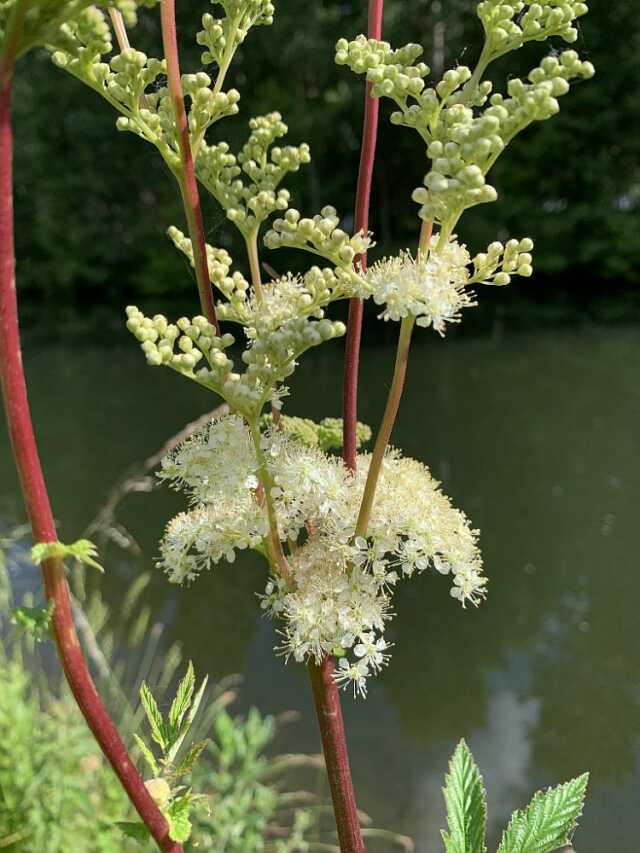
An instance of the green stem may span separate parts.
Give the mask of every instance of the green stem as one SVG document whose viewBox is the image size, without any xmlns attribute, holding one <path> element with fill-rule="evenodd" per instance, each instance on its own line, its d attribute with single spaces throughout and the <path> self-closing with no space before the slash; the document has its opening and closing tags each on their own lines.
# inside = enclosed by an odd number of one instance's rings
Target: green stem
<svg viewBox="0 0 640 853">
<path fill-rule="evenodd" d="M 415 318 L 412 314 L 402 320 L 396 355 L 393 377 L 382 421 L 376 439 L 355 530 L 355 537 L 365 537 L 367 532 L 385 452 L 397 417 L 407 371 L 409 351 Z M 433 225 L 433 221 L 426 221 L 422 223 L 417 255 L 423 255 L 428 251 Z"/>
<path fill-rule="evenodd" d="M 258 233 L 258 227 L 256 227 L 247 235 L 245 235 L 245 241 L 250 268 L 252 284 L 258 301 L 262 302 L 263 297 L 262 282 L 260 268 L 258 247 L 257 243 Z"/>
<path fill-rule="evenodd" d="M 216 80 L 213 90 L 213 95 L 217 94 L 221 91 L 224 81 L 237 47 L 235 39 L 239 25 L 239 20 L 238 18 L 230 29 L 227 39 L 227 43 L 220 63 Z"/>
<path fill-rule="evenodd" d="M 258 477 L 263 487 L 270 532 L 268 543 L 272 566 L 286 580 L 289 585 L 294 586 L 294 580 L 282 547 L 278 529 L 277 517 L 271 494 L 273 483 L 261 445 L 261 435 L 257 420 L 250 423 L 250 431 L 258 463 Z"/>
<path fill-rule="evenodd" d="M 471 77 L 464 88 L 463 95 L 463 102 L 467 103 L 474 93 L 481 80 L 486 69 L 495 57 L 493 54 L 493 49 L 489 39 L 485 37 L 485 41 L 479 58 Z"/>
<path fill-rule="evenodd" d="M 371 460 L 355 530 L 355 535 L 362 538 L 366 535 L 385 452 L 388 444 L 398 411 L 406 375 L 411 337 L 415 322 L 415 316 L 409 315 L 402 320 L 396 355 L 393 378 L 381 424 L 377 436 Z"/>
</svg>

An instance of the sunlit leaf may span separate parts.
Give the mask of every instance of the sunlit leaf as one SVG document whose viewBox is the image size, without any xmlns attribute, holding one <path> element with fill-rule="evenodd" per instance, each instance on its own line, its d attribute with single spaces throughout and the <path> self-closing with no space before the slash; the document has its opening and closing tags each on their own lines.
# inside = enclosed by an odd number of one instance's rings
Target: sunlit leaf
<svg viewBox="0 0 640 853">
<path fill-rule="evenodd" d="M 486 808 L 486 795 L 481 774 L 465 741 L 461 739 L 449 764 L 449 772 L 445 778 L 445 786 L 443 792 L 447 808 L 448 833 L 443 831 L 442 835 L 447 853 L 486 853 L 485 841 L 487 809 Z"/>
<path fill-rule="evenodd" d="M 589 775 L 585 774 L 555 788 L 537 792 L 529 805 L 525 809 L 514 812 L 502 838 L 498 853 L 549 853 L 569 842 L 582 811 Z"/>
</svg>

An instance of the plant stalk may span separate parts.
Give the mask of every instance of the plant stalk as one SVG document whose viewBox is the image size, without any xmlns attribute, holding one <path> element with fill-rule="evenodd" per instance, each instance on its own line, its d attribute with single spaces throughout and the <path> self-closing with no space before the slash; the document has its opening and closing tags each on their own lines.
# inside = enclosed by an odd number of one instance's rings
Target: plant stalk
<svg viewBox="0 0 640 853">
<path fill-rule="evenodd" d="M 258 228 L 257 225 L 245 239 L 246 249 L 250 267 L 251 279 L 254 290 L 258 301 L 262 303 L 263 295 L 261 274 L 257 239 L 258 241 Z"/>
<path fill-rule="evenodd" d="M 347 743 L 338 688 L 333 678 L 335 658 L 328 655 L 319 666 L 312 662 L 308 666 L 322 742 L 339 840 L 342 853 L 361 853 L 365 848 L 359 821 L 349 761 Z M 350 302 L 345 351 L 345 362 L 343 378 L 343 461 L 350 470 L 355 471 L 357 462 L 356 436 L 359 365 L 363 312 L 363 301 L 354 297 Z M 372 180 L 376 150 L 379 108 L 379 99 L 371 97 L 371 84 L 365 83 L 365 104 L 360 161 L 356 195 L 355 228 L 365 233 L 369 230 L 369 215 Z M 377 39 L 381 38 L 384 0 L 368 0 L 368 37 Z M 366 252 L 356 260 L 366 272 Z"/>
<path fill-rule="evenodd" d="M 357 462 L 356 436 L 359 365 L 363 315 L 363 300 L 353 297 L 349 304 L 349 313 L 345 349 L 345 361 L 343 385 L 343 458 L 346 466 L 351 470 L 355 470 Z M 355 226 L 356 230 L 366 233 L 369 229 L 369 216 L 372 180 L 376 152 L 379 106 L 379 99 L 371 97 L 371 83 L 365 83 L 365 106 L 359 172 L 357 185 Z M 368 23 L 368 38 L 381 39 L 384 0 L 369 0 Z M 365 273 L 367 258 L 365 252 L 357 259 Z"/>
<path fill-rule="evenodd" d="M 360 827 L 349 762 L 346 737 L 338 688 L 333 678 L 335 667 L 335 658 L 328 655 L 319 666 L 313 662 L 309 663 L 308 667 L 325 759 L 326 769 L 330 787 L 341 853 L 363 853 L 365 847 Z"/>
<path fill-rule="evenodd" d="M 28 0 L 23 0 L 15 7 L 6 32 L 0 63 L 0 382 L 10 436 L 26 509 L 35 541 L 41 543 L 55 542 L 58 538 L 37 447 L 29 406 L 21 352 L 15 274 L 13 209 L 13 150 L 11 108 L 13 69 Z M 73 621 L 69 592 L 63 562 L 58 559 L 46 559 L 41 565 L 47 599 L 53 603 L 52 629 L 65 676 L 77 703 L 88 725 L 142 820 L 160 849 L 172 853 L 182 853 L 182 847 L 170 839 L 167 822 L 147 790 L 98 694 L 86 664 Z"/>
<path fill-rule="evenodd" d="M 409 315 L 402 320 L 396 355 L 393 377 L 382 421 L 376 439 L 355 530 L 355 536 L 366 537 L 366 535 L 385 452 L 396 420 L 405 383 L 412 334 L 415 323 L 415 316 Z M 428 252 L 433 226 L 433 221 L 423 221 L 418 246 L 418 257 Z"/>
<path fill-rule="evenodd" d="M 415 318 L 412 314 L 402 320 L 398 343 L 393 377 L 382 421 L 376 439 L 355 530 L 355 537 L 365 537 L 367 530 L 373 505 L 377 485 L 385 453 L 397 415 L 404 386 L 408 363 L 408 358 L 412 333 L 415 323 Z"/>
<path fill-rule="evenodd" d="M 220 333 L 208 267 L 204 227 L 189 132 L 188 123 L 181 82 L 175 16 L 175 0 L 161 0 L 161 22 L 163 46 L 167 68 L 168 85 L 174 109 L 181 162 L 181 168 L 176 171 L 192 246 L 195 272 L 203 313 L 216 329 Z"/>
</svg>

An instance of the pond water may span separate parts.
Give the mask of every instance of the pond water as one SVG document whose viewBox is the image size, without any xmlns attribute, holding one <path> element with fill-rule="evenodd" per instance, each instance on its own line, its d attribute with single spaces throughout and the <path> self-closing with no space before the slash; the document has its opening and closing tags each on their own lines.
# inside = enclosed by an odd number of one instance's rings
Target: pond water
<svg viewBox="0 0 640 853">
<path fill-rule="evenodd" d="M 443 812 L 440 788 L 447 760 L 459 736 L 467 737 L 488 783 L 492 849 L 510 811 L 528 800 L 535 787 L 560 782 L 588 768 L 592 773 L 588 804 L 575 844 L 578 853 L 638 853 L 640 699 L 638 517 L 640 506 L 640 342 L 635 329 L 591 325 L 531 331 L 506 331 L 498 327 L 473 337 L 452 336 L 444 342 L 420 333 L 412 355 L 407 394 L 393 440 L 408 453 L 426 462 L 452 498 L 482 531 L 481 544 L 490 585 L 487 602 L 464 611 L 449 597 L 447 579 L 429 575 L 401 583 L 396 600 L 397 616 L 389 631 L 395 646 L 391 666 L 372 684 L 368 700 L 343 700 L 359 803 L 381 826 L 412 835 L 420 852 L 438 853 Z M 78 538 L 122 471 L 153 453 L 182 426 L 214 405 L 205 393 L 166 371 L 148 369 L 133 343 L 119 336 L 111 347 L 97 347 L 65 341 L 27 345 L 25 355 L 33 410 L 62 540 Z M 166 624 L 165 642 L 179 638 L 199 673 L 216 677 L 242 672 L 241 707 L 256 705 L 263 711 L 301 710 L 301 721 L 290 728 L 287 749 L 317 751 L 318 742 L 304 669 L 273 657 L 274 626 L 262 619 L 254 593 L 263 586 L 263 567 L 249 556 L 203 577 L 189 590 L 174 588 L 156 572 L 150 590 L 155 619 Z M 151 568 L 162 526 L 182 505 L 181 497 L 161 489 L 149 496 L 131 495 L 118 514 L 144 548 L 138 561 L 113 547 L 107 552 L 104 594 L 116 614 L 129 580 L 143 568 Z M 295 397 L 289 412 L 316 417 L 339 413 L 340 345 L 307 355 L 295 378 Z M 364 347 L 361 418 L 375 426 L 381 412 L 393 356 L 391 341 Z M 0 427 L 0 519 L 5 526 L 20 520 L 21 509 L 4 427 Z"/>
</svg>

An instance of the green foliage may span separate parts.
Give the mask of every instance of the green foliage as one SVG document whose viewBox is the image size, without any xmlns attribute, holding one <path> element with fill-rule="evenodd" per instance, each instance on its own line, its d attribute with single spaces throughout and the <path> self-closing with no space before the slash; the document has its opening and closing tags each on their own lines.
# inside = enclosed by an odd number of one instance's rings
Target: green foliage
<svg viewBox="0 0 640 853">
<path fill-rule="evenodd" d="M 90 541 L 86 539 L 81 539 L 69 545 L 60 542 L 36 543 L 31 550 L 31 559 L 37 565 L 48 559 L 61 559 L 74 558 L 76 562 L 87 565 L 103 573 L 104 569 L 100 563 L 95 559 L 98 554 L 96 546 Z"/>
<path fill-rule="evenodd" d="M 589 774 L 584 774 L 555 788 L 537 792 L 530 803 L 525 809 L 514 812 L 504 833 L 497 853 L 549 853 L 570 842 L 583 808 Z M 442 832 L 446 853 L 486 853 L 485 837 L 487 816 L 486 795 L 482 778 L 468 747 L 463 739 L 458 745 L 451 760 L 443 791 L 447 808 L 448 832 Z"/>
<path fill-rule="evenodd" d="M 40 665 L 28 636 L 19 637 L 6 631 L 4 604 L 11 604 L 11 590 L 3 568 L 5 555 L 0 547 L 0 631 L 3 639 L 0 643 L 0 846 L 16 853 L 31 853 L 36 850 L 51 853 L 128 853 L 154 850 L 146 829 L 137 819 L 115 775 L 108 765 L 64 683 L 41 684 L 34 674 Z M 274 720 L 253 709 L 246 720 L 231 716 L 224 708 L 232 696 L 228 693 L 199 700 L 191 666 L 179 683 L 165 720 L 146 689 L 143 713 L 149 708 L 156 728 L 161 720 L 167 731 L 162 735 L 175 745 L 190 719 L 199 739 L 185 751 L 173 768 L 172 785 L 189 772 L 192 787 L 206 795 L 198 809 L 193 808 L 196 797 L 184 787 L 165 803 L 174 836 L 184 839 L 192 822 L 191 839 L 201 849 L 259 853 L 269 844 L 282 853 L 305 850 L 312 822 L 306 810 L 297 809 L 291 814 L 291 795 L 287 777 L 292 766 L 317 766 L 312 756 L 270 757 L 276 732 Z M 131 640 L 135 641 L 126 658 L 134 677 L 143 658 L 149 667 L 150 655 L 140 645 L 139 618 L 146 608 L 138 605 L 145 584 L 134 582 L 124 596 L 123 610 L 131 621 Z M 85 603 L 91 626 L 85 626 L 106 650 L 111 646 L 108 612 L 94 595 L 86 599 L 80 586 L 75 591 Z M 99 687 L 120 714 L 119 727 L 125 738 L 139 719 L 118 689 L 108 661 L 97 668 L 109 667 L 110 676 Z M 155 778 L 148 781 L 152 794 L 161 798 L 171 786 L 161 775 L 166 769 L 139 736 L 133 735 Z M 169 649 L 152 662 L 148 673 L 156 685 L 164 685 L 177 666 L 175 650 Z M 291 830 L 286 843 L 279 840 L 277 831 L 290 824 Z M 198 719 L 192 720 L 200 700 L 202 704 Z M 12 539 L 2 538 L 0 544 L 5 548 Z M 202 733 L 211 734 L 213 741 L 201 739 Z"/>
<path fill-rule="evenodd" d="M 463 739 L 458 745 L 449 765 L 449 773 L 446 777 L 443 791 L 447 809 L 449 832 L 442 832 L 446 853 L 486 853 L 485 837 L 486 831 L 486 796 L 482 778 L 466 743 Z"/>
<path fill-rule="evenodd" d="M 47 608 L 19 607 L 15 608 L 11 611 L 13 623 L 29 634 L 36 642 L 41 642 L 49 638 L 51 623 L 53 612 L 53 604 L 51 603 Z"/>
<path fill-rule="evenodd" d="M 109 826 L 126 808 L 124 795 L 116 778 L 102 757 L 92 735 L 68 693 L 58 699 L 34 686 L 33 677 L 18 657 L 11 658 L 3 648 L 0 652 L 0 844 L 17 853 L 39 850 L 55 853 L 72 850 L 82 853 L 114 853 L 121 849 L 119 832 Z"/>
<path fill-rule="evenodd" d="M 196 762 L 207 744 L 207 740 L 192 744 L 181 762 L 176 763 L 178 753 L 194 721 L 206 690 L 208 678 L 205 678 L 195 694 L 195 676 L 193 665 L 189 662 L 186 673 L 180 682 L 165 720 L 148 685 L 144 681 L 140 688 L 140 698 L 150 730 L 152 739 L 160 747 L 161 757 L 157 760 L 151 749 L 138 734 L 133 736 L 154 777 L 146 782 L 148 790 L 167 819 L 172 839 L 181 843 L 187 841 L 191 834 L 192 826 L 190 815 L 192 804 L 202 799 L 175 782 L 193 771 Z"/>
<path fill-rule="evenodd" d="M 498 853 L 548 853 L 569 842 L 574 831 L 582 811 L 589 775 L 585 774 L 555 788 L 537 792 L 531 802 L 523 811 L 515 811 L 503 836 Z"/>
</svg>

